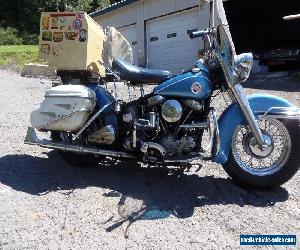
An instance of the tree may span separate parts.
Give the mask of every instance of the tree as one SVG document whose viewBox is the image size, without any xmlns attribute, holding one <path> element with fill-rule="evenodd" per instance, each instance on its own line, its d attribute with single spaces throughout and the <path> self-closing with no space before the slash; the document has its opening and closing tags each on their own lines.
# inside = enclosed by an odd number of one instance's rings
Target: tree
<svg viewBox="0 0 300 250">
<path fill-rule="evenodd" d="M 100 9 L 108 6 L 112 3 L 118 2 L 114 0 L 48 0 L 0 0 L 0 27 L 6 29 L 10 27 L 18 31 L 18 35 L 22 38 L 25 43 L 33 43 L 30 41 L 26 41 L 33 38 L 37 43 L 37 37 L 39 33 L 39 29 L 40 15 L 41 12 L 60 11 L 84 11 L 88 13 L 95 11 L 96 9 Z"/>
<path fill-rule="evenodd" d="M 76 0 L 70 1 L 65 0 L 65 1 L 67 4 L 67 10 L 70 11 L 84 11 L 88 13 L 95 11 L 97 9 L 105 8 L 111 4 L 111 1 L 109 0 Z"/>
<path fill-rule="evenodd" d="M 109 6 L 110 5 L 116 1 L 106 0 L 97 0 L 99 1 L 95 1 L 98 2 L 98 7 L 94 10 L 98 9 L 102 9 Z"/>
</svg>

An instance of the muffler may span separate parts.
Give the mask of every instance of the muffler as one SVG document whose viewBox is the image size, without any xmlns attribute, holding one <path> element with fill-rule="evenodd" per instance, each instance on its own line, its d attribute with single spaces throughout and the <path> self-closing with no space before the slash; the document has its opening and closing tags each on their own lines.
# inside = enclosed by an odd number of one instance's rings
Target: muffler
<svg viewBox="0 0 300 250">
<path fill-rule="evenodd" d="M 24 144 L 33 145 L 37 145 L 41 147 L 50 149 L 54 149 L 71 152 L 85 154 L 83 153 L 98 155 L 102 155 L 121 158 L 125 158 L 136 159 L 136 156 L 122 151 L 115 151 L 99 149 L 98 148 L 84 147 L 76 145 L 61 143 L 57 143 L 49 140 L 43 139 L 39 139 L 37 135 L 36 134 L 35 129 L 31 127 L 28 127 L 27 134 L 25 140 L 24 139 Z"/>
</svg>

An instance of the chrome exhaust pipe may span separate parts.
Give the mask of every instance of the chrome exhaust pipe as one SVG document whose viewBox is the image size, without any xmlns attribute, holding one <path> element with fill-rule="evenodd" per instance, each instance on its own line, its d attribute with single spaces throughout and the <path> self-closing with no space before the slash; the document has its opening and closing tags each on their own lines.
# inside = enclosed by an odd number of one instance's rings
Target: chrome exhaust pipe
<svg viewBox="0 0 300 250">
<path fill-rule="evenodd" d="M 28 127 L 27 133 L 26 137 L 24 141 L 24 144 L 31 145 L 37 145 L 44 148 L 62 150 L 68 152 L 81 153 L 85 153 L 97 155 L 102 155 L 121 158 L 125 158 L 136 159 L 137 157 L 133 155 L 126 152 L 120 151 L 115 151 L 99 149 L 96 148 L 84 147 L 76 145 L 66 144 L 62 143 L 58 143 L 48 140 L 43 139 L 39 139 L 37 135 L 36 134 L 35 129 L 31 127 Z"/>
</svg>

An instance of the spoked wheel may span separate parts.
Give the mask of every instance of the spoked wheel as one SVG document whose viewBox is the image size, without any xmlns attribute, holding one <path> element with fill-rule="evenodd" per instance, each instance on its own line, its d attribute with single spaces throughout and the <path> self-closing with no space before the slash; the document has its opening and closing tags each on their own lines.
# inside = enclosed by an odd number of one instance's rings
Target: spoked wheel
<svg viewBox="0 0 300 250">
<path fill-rule="evenodd" d="M 298 171 L 300 164 L 300 153 L 297 154 L 297 148 L 300 144 L 297 140 L 298 134 L 298 124 L 283 120 L 282 121 L 272 118 L 267 118 L 258 122 L 260 128 L 262 132 L 265 141 L 267 145 L 263 146 L 258 145 L 253 135 L 248 126 L 240 125 L 237 127 L 232 138 L 231 148 L 228 161 L 224 166 L 225 171 L 232 177 L 232 179 L 240 184 L 255 187 L 264 188 L 281 185 L 290 179 Z"/>
<path fill-rule="evenodd" d="M 90 154 L 83 154 L 70 152 L 66 152 L 61 150 L 57 150 L 57 151 L 62 158 L 72 166 L 82 168 L 95 167 L 99 165 L 99 162 L 105 158 L 105 156 L 97 156 Z M 65 144 L 71 143 L 71 137 L 65 132 L 51 132 L 51 136 L 52 140 L 58 142 L 63 143 L 67 143 Z"/>
</svg>

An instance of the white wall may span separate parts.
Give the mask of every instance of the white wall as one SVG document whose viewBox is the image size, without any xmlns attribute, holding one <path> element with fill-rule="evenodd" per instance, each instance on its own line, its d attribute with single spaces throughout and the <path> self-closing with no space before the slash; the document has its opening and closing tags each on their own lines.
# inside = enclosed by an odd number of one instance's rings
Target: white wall
<svg viewBox="0 0 300 250">
<path fill-rule="evenodd" d="M 129 5 L 112 11 L 103 15 L 94 17 L 95 21 L 99 23 L 103 27 L 111 26 L 119 28 L 129 25 L 136 24 L 137 30 L 137 37 L 138 47 L 137 51 L 138 55 L 138 64 L 141 66 L 146 66 L 146 54 L 145 33 L 146 21 L 150 19 L 158 17 L 172 13 L 194 7 L 199 6 L 200 2 L 199 0 L 140 0 L 140 1 L 130 4 Z M 208 27 L 209 15 L 209 9 L 208 4 L 204 6 L 200 6 L 199 11 L 199 21 L 200 25 L 199 29 L 205 29 Z"/>
</svg>

